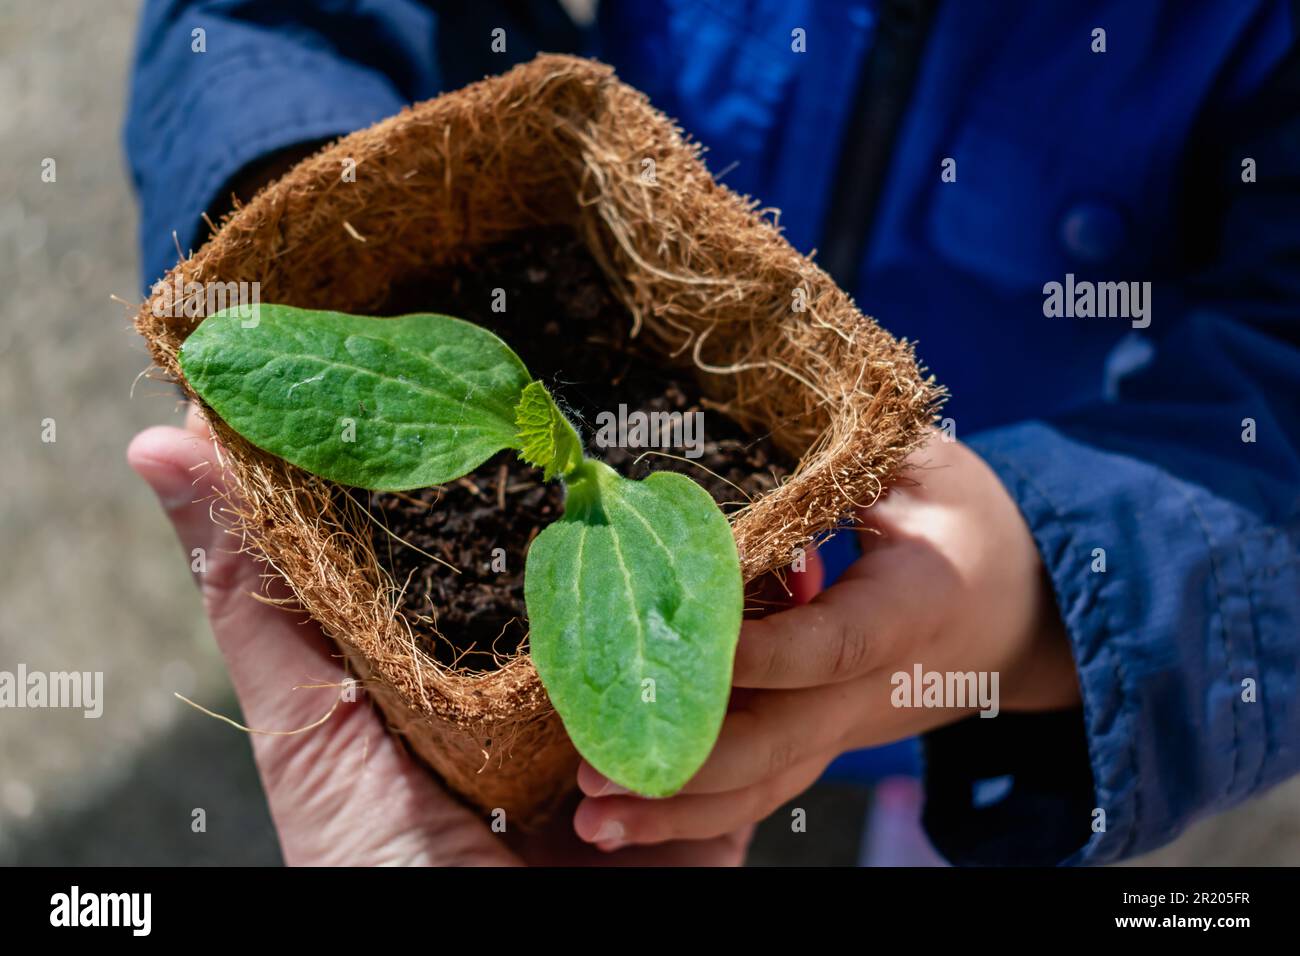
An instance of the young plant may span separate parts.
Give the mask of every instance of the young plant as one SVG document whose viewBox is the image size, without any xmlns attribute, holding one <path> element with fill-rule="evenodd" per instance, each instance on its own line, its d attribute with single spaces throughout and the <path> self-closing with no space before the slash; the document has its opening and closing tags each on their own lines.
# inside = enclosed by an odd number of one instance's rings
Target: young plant
<svg viewBox="0 0 1300 956">
<path fill-rule="evenodd" d="M 381 319 L 261 303 L 255 323 L 233 309 L 206 318 L 184 343 L 179 364 L 192 387 L 227 424 L 254 445 L 325 479 L 373 491 L 401 491 L 451 482 L 507 447 L 566 487 L 565 512 L 531 542 L 524 571 L 532 660 L 577 749 L 596 769 L 620 785 L 647 796 L 668 796 L 686 783 L 706 759 L 720 730 L 730 689 L 732 661 L 741 623 L 743 592 L 738 556 L 728 522 L 707 491 L 685 476 L 661 471 L 639 481 L 623 478 L 604 463 L 584 457 L 580 438 L 547 391 L 500 338 L 473 323 L 433 313 Z"/>
</svg>

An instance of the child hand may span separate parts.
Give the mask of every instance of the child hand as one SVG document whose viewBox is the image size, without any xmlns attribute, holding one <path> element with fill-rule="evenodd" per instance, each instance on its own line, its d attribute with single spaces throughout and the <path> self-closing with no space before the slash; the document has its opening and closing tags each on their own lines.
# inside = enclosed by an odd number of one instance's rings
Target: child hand
<svg viewBox="0 0 1300 956">
<path fill-rule="evenodd" d="M 879 502 L 861 514 L 863 554 L 833 586 L 807 603 L 743 625 L 734 669 L 735 692 L 720 736 L 708 761 L 680 793 L 662 801 L 628 796 L 584 763 L 578 776 L 584 798 L 573 823 L 579 836 L 603 849 L 673 840 L 712 838 L 760 820 L 811 785 L 834 758 L 845 751 L 896 741 L 969 716 L 975 708 L 895 707 L 893 675 L 915 671 L 998 673 L 998 706 L 1011 710 L 1048 710 L 1076 705 L 1079 696 L 1071 651 L 1037 549 L 1019 510 L 991 469 L 967 447 L 936 435 L 908 460 L 912 468 Z"/>
</svg>

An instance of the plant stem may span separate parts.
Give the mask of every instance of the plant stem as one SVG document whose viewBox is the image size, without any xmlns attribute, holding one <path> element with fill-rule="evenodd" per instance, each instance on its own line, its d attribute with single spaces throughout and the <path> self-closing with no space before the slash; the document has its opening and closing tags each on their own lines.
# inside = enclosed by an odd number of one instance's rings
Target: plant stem
<svg viewBox="0 0 1300 956">
<path fill-rule="evenodd" d="M 565 511 L 567 516 L 595 525 L 608 523 L 602 500 L 602 492 L 613 483 L 620 480 L 619 475 L 605 463 L 584 457 L 563 479 L 566 487 Z"/>
</svg>

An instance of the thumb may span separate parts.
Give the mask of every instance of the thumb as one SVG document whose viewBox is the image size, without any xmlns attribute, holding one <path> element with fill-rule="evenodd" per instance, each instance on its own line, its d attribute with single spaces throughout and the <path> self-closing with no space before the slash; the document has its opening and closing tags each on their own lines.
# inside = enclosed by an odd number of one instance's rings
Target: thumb
<svg viewBox="0 0 1300 956">
<path fill-rule="evenodd" d="M 128 464 L 151 487 L 174 527 L 182 545 L 194 562 L 202 556 L 204 565 L 209 552 L 216 552 L 222 530 L 212 519 L 210 505 L 224 489 L 213 443 L 198 430 L 204 426 L 198 421 L 184 429 L 157 425 L 138 434 L 129 445 L 127 455 Z"/>
<path fill-rule="evenodd" d="M 817 594 L 809 602 L 743 624 L 734 665 L 733 682 L 737 688 L 782 689 L 806 688 L 852 680 L 888 662 L 907 632 L 906 618 L 918 600 L 916 588 L 903 588 L 888 562 L 876 563 L 860 557 L 833 586 Z"/>
<path fill-rule="evenodd" d="M 173 525 L 198 582 L 217 643 L 224 656 L 246 716 L 252 726 L 284 726 L 320 713 L 322 695 L 288 693 L 295 684 L 341 681 L 344 672 L 316 625 L 303 626 L 300 617 L 254 600 L 249 594 L 264 591 L 261 569 L 251 557 L 236 550 L 236 542 L 212 516 L 225 490 L 219 459 L 204 422 L 192 411 L 186 429 L 157 426 L 138 434 L 127 449 L 128 464 L 150 485 Z M 275 597 L 287 596 L 287 589 L 277 583 Z"/>
</svg>

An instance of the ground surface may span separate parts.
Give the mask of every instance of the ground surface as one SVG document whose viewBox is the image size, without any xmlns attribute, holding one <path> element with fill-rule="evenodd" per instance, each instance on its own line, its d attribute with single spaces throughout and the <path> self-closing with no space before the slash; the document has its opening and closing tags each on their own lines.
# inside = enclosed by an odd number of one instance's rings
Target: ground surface
<svg viewBox="0 0 1300 956">
<path fill-rule="evenodd" d="M 171 393 L 145 382 L 130 397 L 132 381 L 149 363 L 122 310 L 108 295 L 136 298 L 135 215 L 121 155 L 119 125 L 137 4 L 131 0 L 0 0 L 0 410 L 0 554 L 0 669 L 103 670 L 107 705 L 99 721 L 60 711 L 0 710 L 0 863 L 274 863 L 280 859 L 243 735 L 185 708 L 171 696 L 177 690 L 223 712 L 235 714 L 226 679 L 179 551 L 149 492 L 125 467 L 122 451 L 134 431 L 153 422 L 178 421 Z M 1198 828 L 1151 862 L 1294 863 L 1300 861 L 1300 780 L 1264 799 Z M 790 836 L 787 807 L 765 828 L 754 863 L 853 862 L 857 857 L 864 801 L 861 790 L 826 787 L 801 800 L 810 821 L 807 835 Z M 191 833 L 191 811 L 207 810 L 207 833 Z M 41 161 L 56 158 L 57 182 L 41 183 Z M 42 419 L 56 419 L 56 443 L 41 443 Z"/>
</svg>

